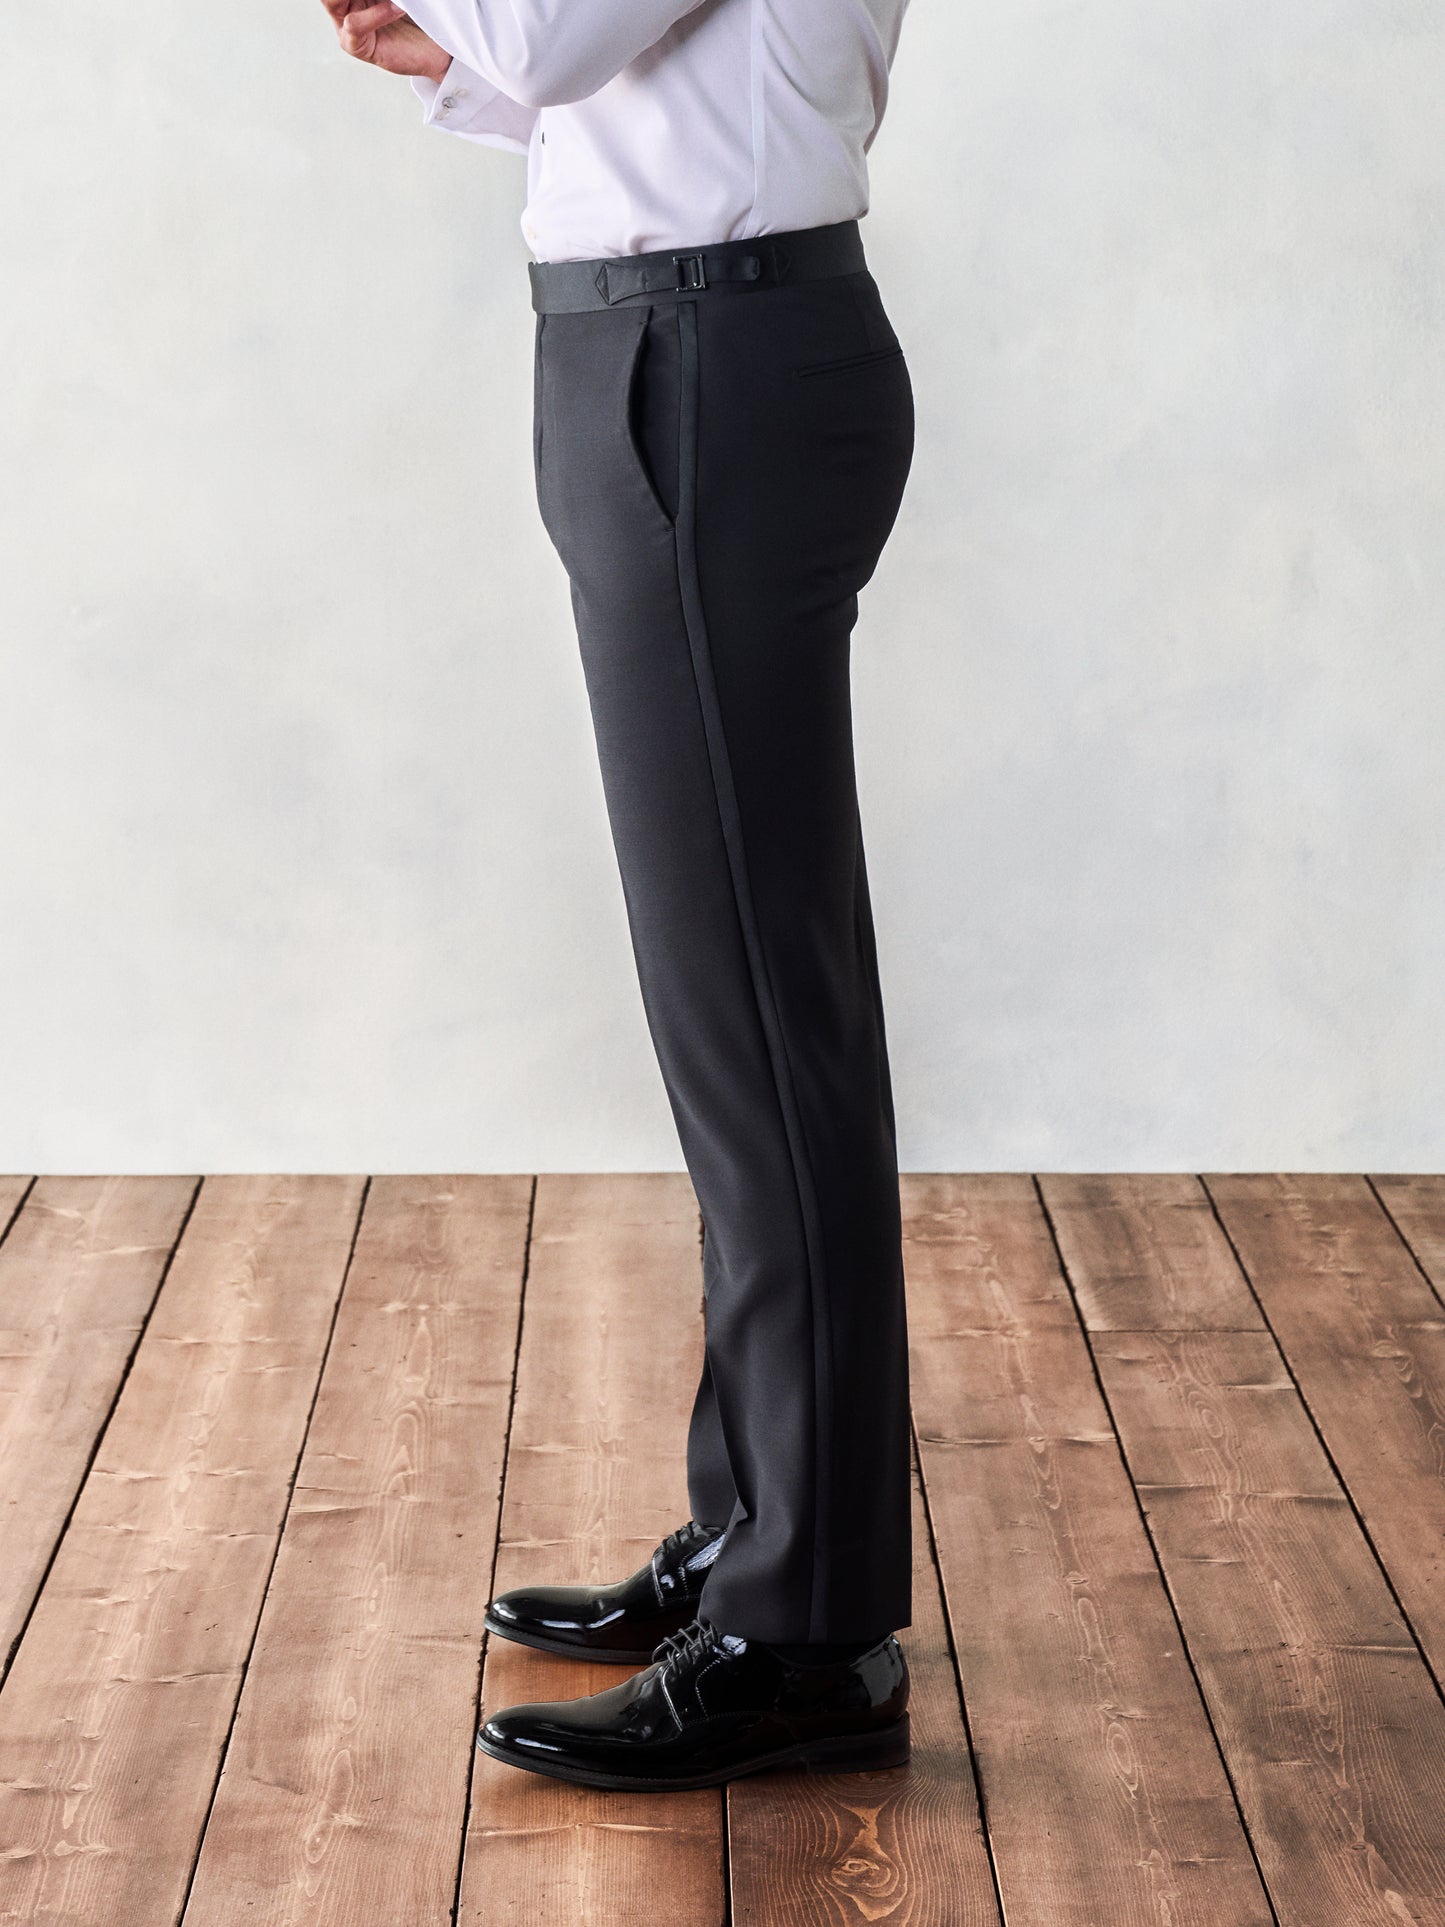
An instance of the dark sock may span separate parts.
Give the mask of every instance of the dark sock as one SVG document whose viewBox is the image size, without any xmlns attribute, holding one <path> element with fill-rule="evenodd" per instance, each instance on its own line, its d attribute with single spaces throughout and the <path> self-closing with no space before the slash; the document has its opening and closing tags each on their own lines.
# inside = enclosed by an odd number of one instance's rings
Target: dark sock
<svg viewBox="0 0 1445 1927">
<path fill-rule="evenodd" d="M 769 1649 L 791 1663 L 808 1664 L 827 1664 L 854 1659 L 878 1645 L 886 1635 L 881 1634 L 874 1638 L 860 1641 L 824 1643 L 788 1644 L 773 1642 L 757 1642 L 767 1645 Z"/>
</svg>

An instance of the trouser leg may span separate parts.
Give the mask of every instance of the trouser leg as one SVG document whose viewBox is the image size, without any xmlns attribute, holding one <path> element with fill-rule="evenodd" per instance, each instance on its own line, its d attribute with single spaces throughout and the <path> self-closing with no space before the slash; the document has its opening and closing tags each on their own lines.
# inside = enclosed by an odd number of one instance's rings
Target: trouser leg
<svg viewBox="0 0 1445 1927">
<path fill-rule="evenodd" d="M 891 1094 L 853 766 L 847 653 L 858 600 L 895 516 L 912 448 L 911 396 L 900 361 L 871 361 L 839 374 L 799 377 L 798 367 L 840 358 L 886 328 L 870 278 L 638 309 L 540 317 L 537 433 L 539 503 L 572 582 L 574 612 L 644 1008 L 706 1229 L 706 1362 L 688 1435 L 689 1502 L 702 1519 L 731 1497 L 727 1536 L 705 1584 L 700 1610 L 726 1630 L 787 1642 L 859 1639 L 911 1623 L 911 1566 L 906 1335 Z"/>
</svg>

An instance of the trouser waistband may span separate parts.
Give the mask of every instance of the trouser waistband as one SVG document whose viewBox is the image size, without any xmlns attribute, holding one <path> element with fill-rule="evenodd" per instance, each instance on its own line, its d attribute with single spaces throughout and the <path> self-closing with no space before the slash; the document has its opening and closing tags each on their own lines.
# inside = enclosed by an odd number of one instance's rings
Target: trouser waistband
<svg viewBox="0 0 1445 1927">
<path fill-rule="evenodd" d="M 865 270 L 866 264 L 858 219 L 722 242 L 695 249 L 672 249 L 587 260 L 528 263 L 533 309 L 540 313 L 605 309 L 633 299 L 660 300 L 691 297 L 720 286 L 734 291 L 799 282 Z"/>
</svg>

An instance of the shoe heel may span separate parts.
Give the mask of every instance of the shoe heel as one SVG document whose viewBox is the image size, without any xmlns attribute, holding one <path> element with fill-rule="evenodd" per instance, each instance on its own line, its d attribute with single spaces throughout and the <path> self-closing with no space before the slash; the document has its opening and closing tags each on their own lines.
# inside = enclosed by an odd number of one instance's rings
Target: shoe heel
<svg viewBox="0 0 1445 1927">
<path fill-rule="evenodd" d="M 870 1733 L 836 1736 L 810 1742 L 797 1763 L 806 1770 L 828 1772 L 868 1771 L 901 1766 L 908 1763 L 910 1752 L 909 1714 L 905 1713 L 893 1724 Z"/>
</svg>

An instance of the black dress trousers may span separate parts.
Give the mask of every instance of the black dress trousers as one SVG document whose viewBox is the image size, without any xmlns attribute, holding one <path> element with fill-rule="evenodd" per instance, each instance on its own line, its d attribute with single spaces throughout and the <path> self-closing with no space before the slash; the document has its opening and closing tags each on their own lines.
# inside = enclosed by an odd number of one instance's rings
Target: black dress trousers
<svg viewBox="0 0 1445 1927">
<path fill-rule="evenodd" d="M 872 1638 L 911 1623 L 911 1501 L 907 1343 L 893 1105 L 853 761 L 849 657 L 858 604 L 898 513 L 914 450 L 913 394 L 904 356 L 870 270 L 773 285 L 726 282 L 536 317 L 534 455 L 540 515 L 567 573 L 644 1011 L 702 1216 L 705 1358 L 686 1443 L 691 1516 L 728 1529 L 698 1607 L 720 1629 L 778 1643 Z"/>
</svg>

